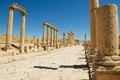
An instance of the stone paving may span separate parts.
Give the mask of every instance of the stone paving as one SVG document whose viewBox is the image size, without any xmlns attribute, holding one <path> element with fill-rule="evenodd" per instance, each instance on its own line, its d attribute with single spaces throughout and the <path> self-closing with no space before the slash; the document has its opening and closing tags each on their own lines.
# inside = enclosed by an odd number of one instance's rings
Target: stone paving
<svg viewBox="0 0 120 80">
<path fill-rule="evenodd" d="M 89 80 L 88 68 L 86 64 L 87 64 L 86 62 L 84 50 L 84 47 L 80 45 L 81 46 L 75 46 L 63 48 L 58 49 L 51 51 L 49 51 L 47 55 L 43 55 L 29 58 L 25 60 L 22 60 L 0 65 L 0 80 Z"/>
</svg>

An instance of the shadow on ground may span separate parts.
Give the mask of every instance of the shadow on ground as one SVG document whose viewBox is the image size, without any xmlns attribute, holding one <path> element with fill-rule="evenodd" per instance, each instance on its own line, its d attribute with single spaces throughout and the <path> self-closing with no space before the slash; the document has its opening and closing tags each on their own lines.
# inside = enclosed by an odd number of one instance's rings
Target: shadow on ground
<svg viewBox="0 0 120 80">
<path fill-rule="evenodd" d="M 88 66 L 86 65 L 60 65 L 59 68 L 67 68 L 79 69 L 88 70 Z M 42 66 L 33 66 L 33 68 L 46 69 L 55 70 L 59 69 L 57 68 L 50 67 Z"/>
<path fill-rule="evenodd" d="M 59 68 L 70 68 L 79 69 L 88 70 L 88 66 L 86 65 L 60 65 Z"/>
<path fill-rule="evenodd" d="M 56 68 L 43 66 L 33 66 L 33 68 L 45 69 L 56 70 L 58 69 Z"/>
</svg>

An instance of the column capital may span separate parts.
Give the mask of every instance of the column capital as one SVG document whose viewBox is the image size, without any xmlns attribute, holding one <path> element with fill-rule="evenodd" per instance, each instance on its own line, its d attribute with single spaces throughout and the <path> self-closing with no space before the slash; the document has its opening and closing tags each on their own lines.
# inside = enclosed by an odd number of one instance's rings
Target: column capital
<svg viewBox="0 0 120 80">
<path fill-rule="evenodd" d="M 15 9 L 11 6 L 9 6 L 9 11 L 10 9 L 14 10 Z"/>
<path fill-rule="evenodd" d="M 90 7 L 90 11 L 94 11 L 95 9 L 99 7 L 99 0 L 89 0 Z"/>
<path fill-rule="evenodd" d="M 22 17 L 23 16 L 26 16 L 26 13 L 25 12 L 21 12 Z"/>
</svg>

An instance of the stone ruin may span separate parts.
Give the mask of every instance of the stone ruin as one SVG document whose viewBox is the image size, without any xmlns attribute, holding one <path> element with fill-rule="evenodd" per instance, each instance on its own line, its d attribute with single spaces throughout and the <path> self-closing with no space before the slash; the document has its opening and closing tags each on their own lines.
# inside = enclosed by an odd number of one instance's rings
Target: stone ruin
<svg viewBox="0 0 120 80">
<path fill-rule="evenodd" d="M 0 41 L 0 42 L 5 44 L 0 45 L 0 51 L 2 51 L 2 54 L 0 54 L 1 57 L 3 54 L 10 56 L 8 55 L 13 55 L 14 53 L 18 54 L 29 53 L 40 52 L 44 50 L 52 50 L 58 48 L 60 48 L 62 46 L 67 47 L 68 44 L 73 44 L 74 42 L 74 33 L 72 32 L 70 32 L 70 34 L 68 38 L 69 38 L 68 41 L 67 41 L 65 33 L 63 35 L 63 41 L 59 39 L 58 38 L 58 29 L 54 26 L 47 22 L 44 22 L 43 25 L 43 37 L 40 39 L 39 39 L 35 37 L 31 38 L 27 37 L 25 37 L 25 30 L 26 12 L 25 8 L 22 7 L 16 3 L 15 3 L 9 6 L 8 22 L 7 25 L 7 30 L 5 35 L 0 35 L 1 40 Z M 15 9 L 19 11 L 20 11 L 22 18 L 21 22 L 21 26 L 20 37 L 18 36 L 12 36 L 12 31 L 13 21 L 14 11 Z"/>
<path fill-rule="evenodd" d="M 120 78 L 120 64 L 119 47 L 119 43 L 118 26 L 118 9 L 117 5 L 113 4 L 109 4 L 102 6 L 99 7 L 99 0 L 89 0 L 90 4 L 90 26 L 91 36 L 90 51 L 87 51 L 90 53 L 87 53 L 89 58 L 88 57 L 89 61 L 90 72 L 92 79 L 93 80 L 119 80 Z"/>
</svg>

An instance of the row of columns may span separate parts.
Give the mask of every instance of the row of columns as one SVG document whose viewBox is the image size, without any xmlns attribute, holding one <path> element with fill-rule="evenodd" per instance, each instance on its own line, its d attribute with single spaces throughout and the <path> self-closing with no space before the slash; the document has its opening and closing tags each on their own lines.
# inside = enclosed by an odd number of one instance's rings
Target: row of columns
<svg viewBox="0 0 120 80">
<path fill-rule="evenodd" d="M 57 29 L 47 22 L 44 22 L 43 27 L 43 45 L 47 45 L 53 47 L 57 47 L 58 45 L 58 29 Z M 48 27 L 48 31 L 46 30 Z M 47 37 L 46 35 L 47 32 Z"/>
<path fill-rule="evenodd" d="M 92 76 L 92 80 L 116 80 L 120 79 L 120 59 L 118 45 L 119 45 L 118 26 L 118 7 L 114 4 L 110 4 L 99 7 L 99 1 L 97 0 L 89 0 L 90 2 L 90 21 L 91 37 L 91 50 L 93 50 L 97 49 L 97 55 L 96 53 L 95 59 L 93 59 L 94 66 L 92 66 L 94 70 L 94 72 Z M 94 54 L 94 51 L 91 51 L 89 56 L 89 60 L 91 54 Z"/>
<path fill-rule="evenodd" d="M 22 16 L 21 26 L 20 39 L 20 48 L 19 49 L 20 53 L 24 53 L 24 39 L 25 27 L 25 23 L 26 11 L 21 7 L 16 4 L 14 4 L 9 7 L 9 12 L 8 21 L 7 28 L 6 39 L 6 43 L 5 50 L 7 50 L 11 48 L 12 34 L 13 18 L 14 10 L 15 9 L 16 9 L 20 11 Z M 22 11 L 21 12 L 21 10 L 22 10 Z"/>
</svg>

